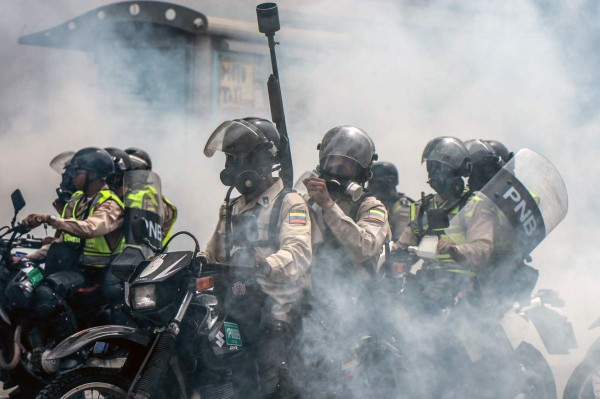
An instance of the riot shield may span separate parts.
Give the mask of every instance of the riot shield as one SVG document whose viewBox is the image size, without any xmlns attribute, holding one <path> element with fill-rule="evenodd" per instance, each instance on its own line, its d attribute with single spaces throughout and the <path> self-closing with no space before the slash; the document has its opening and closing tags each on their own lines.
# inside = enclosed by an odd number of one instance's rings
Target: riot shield
<svg viewBox="0 0 600 399">
<path fill-rule="evenodd" d="M 161 185 L 160 178 L 156 173 L 146 170 L 133 170 L 124 174 L 124 197 L 125 215 L 124 228 L 126 244 L 141 247 L 146 255 L 150 254 L 142 248 L 148 248 L 145 242 L 146 238 L 150 244 L 157 248 L 161 248 L 163 235 L 162 228 L 162 210 L 163 204 L 161 192 Z"/>
<path fill-rule="evenodd" d="M 568 197 L 566 187 L 560 174 L 548 160 L 538 153 L 530 149 L 525 148 L 520 150 L 476 195 L 480 201 L 476 206 L 488 207 L 495 216 L 495 223 L 502 225 L 500 230 L 514 243 L 518 244 L 524 255 L 528 254 L 565 218 L 568 207 Z M 474 201 L 472 199 L 450 222 L 450 229 L 456 228 L 469 217 L 469 212 L 473 212 Z"/>
</svg>

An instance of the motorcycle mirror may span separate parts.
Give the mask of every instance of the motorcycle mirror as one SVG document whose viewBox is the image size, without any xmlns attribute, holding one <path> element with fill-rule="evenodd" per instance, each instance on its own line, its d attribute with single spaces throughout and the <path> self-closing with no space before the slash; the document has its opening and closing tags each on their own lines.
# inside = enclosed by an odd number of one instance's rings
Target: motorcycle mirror
<svg viewBox="0 0 600 399">
<path fill-rule="evenodd" d="M 25 207 L 26 203 L 22 195 L 21 191 L 18 189 L 11 194 L 11 198 L 15 213 L 15 217 L 19 211 Z"/>
<path fill-rule="evenodd" d="M 430 209 L 426 211 L 427 217 L 427 222 L 430 230 L 437 229 L 446 229 L 449 225 L 449 221 L 448 214 L 446 210 L 442 208 L 438 208 L 436 209 Z"/>
</svg>

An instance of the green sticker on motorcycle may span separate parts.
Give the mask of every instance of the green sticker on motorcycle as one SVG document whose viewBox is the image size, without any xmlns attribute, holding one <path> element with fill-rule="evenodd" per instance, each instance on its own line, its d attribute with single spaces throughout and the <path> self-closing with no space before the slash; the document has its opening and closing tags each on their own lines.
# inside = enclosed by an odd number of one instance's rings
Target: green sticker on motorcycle
<svg viewBox="0 0 600 399">
<path fill-rule="evenodd" d="M 224 322 L 226 344 L 230 346 L 243 346 L 241 337 L 238 325 L 235 323 L 228 322 Z"/>
<path fill-rule="evenodd" d="M 33 287 L 36 287 L 41 281 L 44 277 L 40 269 L 34 266 L 31 270 L 27 270 L 27 278 L 31 283 Z"/>
</svg>

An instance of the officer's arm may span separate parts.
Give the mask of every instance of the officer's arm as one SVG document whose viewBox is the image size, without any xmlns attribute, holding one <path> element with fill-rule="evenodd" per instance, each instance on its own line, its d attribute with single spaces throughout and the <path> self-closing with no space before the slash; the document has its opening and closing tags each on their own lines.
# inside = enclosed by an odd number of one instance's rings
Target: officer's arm
<svg viewBox="0 0 600 399">
<path fill-rule="evenodd" d="M 123 226 L 124 218 L 124 213 L 122 208 L 114 201 L 110 199 L 97 206 L 93 214 L 84 220 L 67 219 L 59 218 L 49 223 L 54 227 L 68 233 L 81 238 L 90 238 L 103 236 L 116 230 Z"/>
<path fill-rule="evenodd" d="M 35 251 L 31 253 L 26 255 L 26 258 L 34 262 L 35 263 L 40 263 L 44 262 L 47 256 L 48 251 L 51 244 L 48 244 L 43 246 Z M 58 240 L 54 241 L 57 242 Z"/>
<path fill-rule="evenodd" d="M 213 234 L 207 243 L 207 245 L 199 255 L 205 258 L 208 262 L 213 263 L 225 259 L 225 245 L 224 241 L 225 233 L 225 224 L 226 206 L 223 202 L 219 212 L 219 219 Z"/>
<path fill-rule="evenodd" d="M 383 244 L 391 237 L 391 232 L 388 221 L 388 216 L 384 206 L 381 202 L 373 198 L 367 198 L 359 208 L 359 220 L 355 223 L 353 219 L 345 214 L 340 207 L 336 204 L 329 209 L 323 209 L 322 213 L 324 221 L 338 240 L 356 256 L 362 261 L 377 255 L 381 253 Z"/>
<path fill-rule="evenodd" d="M 266 258 L 266 262 L 271 266 L 271 277 L 276 280 L 283 278 L 286 280 L 295 280 L 306 273 L 312 261 L 311 230 L 311 222 L 308 207 L 306 203 L 299 194 L 291 193 L 285 197 L 282 205 L 280 218 L 279 241 L 279 248 L 274 254 L 270 255 Z"/>
<path fill-rule="evenodd" d="M 471 268 L 477 270 L 482 264 L 488 260 L 492 253 L 494 248 L 494 218 L 492 213 L 483 203 L 471 201 L 464 210 L 465 214 L 464 220 L 458 221 L 462 224 L 464 224 L 466 231 L 464 244 L 456 245 L 456 255 L 453 257 L 458 261 Z"/>
</svg>

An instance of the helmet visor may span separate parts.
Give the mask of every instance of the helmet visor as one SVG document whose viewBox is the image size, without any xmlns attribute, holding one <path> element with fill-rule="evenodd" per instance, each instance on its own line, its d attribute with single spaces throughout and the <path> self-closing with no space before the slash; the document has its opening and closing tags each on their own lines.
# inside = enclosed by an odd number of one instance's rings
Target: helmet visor
<svg viewBox="0 0 600 399">
<path fill-rule="evenodd" d="M 354 159 L 340 155 L 330 155 L 321 160 L 320 170 L 322 174 L 329 176 L 347 179 L 351 179 L 357 176 L 360 172 L 360 165 Z"/>
<path fill-rule="evenodd" d="M 212 157 L 216 151 L 220 151 L 238 158 L 245 158 L 257 145 L 268 142 L 265 136 L 258 131 L 254 126 L 243 120 L 225 121 L 212 133 L 205 146 L 204 153 L 207 157 Z"/>
<path fill-rule="evenodd" d="M 363 168 L 367 168 L 373 160 L 374 152 L 374 147 L 370 138 L 356 128 L 357 131 L 350 134 L 340 134 L 332 136 L 328 139 L 322 141 L 320 149 L 320 163 L 322 164 L 328 158 L 332 156 L 337 156 L 350 159 L 352 160 Z"/>
<path fill-rule="evenodd" d="M 50 167 L 61 175 L 65 170 L 67 165 L 73 157 L 75 153 L 74 151 L 64 151 L 53 158 L 50 163 Z"/>
<path fill-rule="evenodd" d="M 454 170 L 458 170 L 462 166 L 464 161 L 468 156 L 466 149 L 462 143 L 453 137 L 441 137 L 431 141 L 424 150 L 422 158 L 422 163 L 426 161 L 435 161 L 440 162 L 448 166 Z"/>
</svg>

